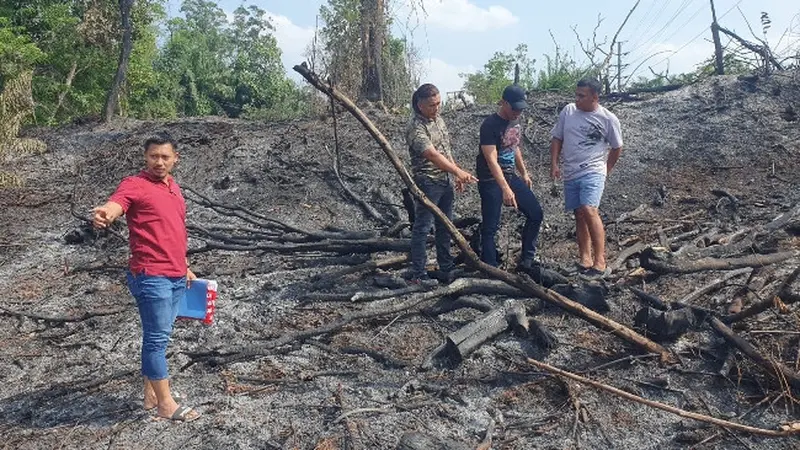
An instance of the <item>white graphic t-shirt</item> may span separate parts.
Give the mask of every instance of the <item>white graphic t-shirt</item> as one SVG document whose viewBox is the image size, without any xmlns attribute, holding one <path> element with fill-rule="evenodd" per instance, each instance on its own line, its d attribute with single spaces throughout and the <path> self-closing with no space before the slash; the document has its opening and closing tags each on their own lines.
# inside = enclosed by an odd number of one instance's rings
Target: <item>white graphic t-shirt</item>
<svg viewBox="0 0 800 450">
<path fill-rule="evenodd" d="M 557 122 L 552 131 L 552 136 L 562 141 L 561 159 L 562 163 L 562 177 L 566 181 L 578 178 L 589 173 L 599 173 L 605 175 L 607 171 L 606 163 L 608 148 L 614 149 L 623 147 L 620 123 L 617 117 L 601 105 L 594 112 L 586 112 L 577 108 L 575 104 L 571 103 L 562 109 Z"/>
</svg>

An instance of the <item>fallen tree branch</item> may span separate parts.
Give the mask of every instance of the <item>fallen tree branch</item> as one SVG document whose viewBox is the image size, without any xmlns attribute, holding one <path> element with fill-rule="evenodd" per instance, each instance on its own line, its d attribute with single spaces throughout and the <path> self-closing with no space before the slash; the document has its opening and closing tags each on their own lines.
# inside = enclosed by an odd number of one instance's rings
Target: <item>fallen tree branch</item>
<svg viewBox="0 0 800 450">
<path fill-rule="evenodd" d="M 625 249 L 626 250 L 621 251 L 615 261 L 610 265 L 612 272 L 616 272 L 622 267 L 626 260 L 632 256 L 641 252 L 647 247 L 645 243 L 641 242 L 638 242 Z"/>
<path fill-rule="evenodd" d="M 567 378 L 606 391 L 623 398 L 654 408 L 669 412 L 678 416 L 716 425 L 725 428 L 752 434 L 774 437 L 784 437 L 794 435 L 800 433 L 800 430 L 796 431 L 777 431 L 754 427 L 683 410 L 660 402 L 649 400 L 614 387 L 590 379 L 552 366 L 534 359 L 528 358 L 526 362 L 540 369 L 559 376 Z"/>
<path fill-rule="evenodd" d="M 709 322 L 713 329 L 719 333 L 728 343 L 738 349 L 760 367 L 766 373 L 776 378 L 781 386 L 790 385 L 796 389 L 800 389 L 800 376 L 795 372 L 776 360 L 763 356 L 754 346 L 744 339 L 739 336 L 719 319 L 715 317 L 710 317 Z"/>
<path fill-rule="evenodd" d="M 121 308 L 104 311 L 100 311 L 86 312 L 78 316 L 45 316 L 33 313 L 20 312 L 11 310 L 0 305 L 0 311 L 5 314 L 17 317 L 22 317 L 52 323 L 70 323 L 84 321 L 91 318 L 108 316 L 118 314 L 126 311 L 130 308 Z"/>
<path fill-rule="evenodd" d="M 800 266 L 798 266 L 781 284 L 776 290 L 774 295 L 738 313 L 724 317 L 722 321 L 729 324 L 754 316 L 776 305 L 775 296 L 779 297 L 786 304 L 794 302 L 797 299 L 786 290 L 800 275 Z"/>
<path fill-rule="evenodd" d="M 448 351 L 462 360 L 486 342 L 507 330 L 512 325 L 512 321 L 517 321 L 516 326 L 523 328 L 527 331 L 529 327 L 527 318 L 524 312 L 524 308 L 520 302 L 510 301 L 503 306 L 494 309 L 448 335 L 447 337 Z"/>
<path fill-rule="evenodd" d="M 364 253 L 372 253 L 386 251 L 406 252 L 410 250 L 410 239 L 375 238 L 373 239 L 349 240 L 345 239 L 329 240 L 291 244 L 271 244 L 265 243 L 248 245 L 223 243 L 210 241 L 206 241 L 203 247 L 188 250 L 187 254 L 195 254 L 213 250 L 240 251 L 268 251 L 287 254 L 316 251 L 341 254 Z"/>
<path fill-rule="evenodd" d="M 331 273 L 324 273 L 311 278 L 312 283 L 313 281 L 312 289 L 317 290 L 327 287 L 334 283 L 344 276 L 356 273 L 367 272 L 371 272 L 377 269 L 382 269 L 403 264 L 409 261 L 409 254 L 391 257 L 378 260 L 371 260 L 361 264 L 353 265 Z"/>
<path fill-rule="evenodd" d="M 385 136 L 379 131 L 368 117 L 349 99 L 339 91 L 324 82 L 303 63 L 293 68 L 318 90 L 335 99 L 359 121 L 376 141 L 392 163 L 404 183 L 416 199 L 424 204 L 446 228 L 470 265 L 492 277 L 503 281 L 522 290 L 528 294 L 553 304 L 599 327 L 648 352 L 659 353 L 665 362 L 677 362 L 675 356 L 662 346 L 627 327 L 581 305 L 555 292 L 535 283 L 527 276 L 514 275 L 480 261 L 463 236 L 455 226 L 434 203 L 430 201 L 414 182 L 403 163 L 394 151 Z"/>
<path fill-rule="evenodd" d="M 759 267 L 782 262 L 797 256 L 797 252 L 789 251 L 762 255 L 758 254 L 743 257 L 718 259 L 714 258 L 703 258 L 693 261 L 683 260 L 664 253 L 657 253 L 655 249 L 651 247 L 642 252 L 640 256 L 640 262 L 642 267 L 653 272 L 661 274 L 676 273 L 689 273 L 712 270 L 729 270 L 747 267 Z"/>
<path fill-rule="evenodd" d="M 697 299 L 698 298 L 723 286 L 730 280 L 736 277 L 744 275 L 748 275 L 752 272 L 753 268 L 742 268 L 726 273 L 723 277 L 697 289 L 691 293 L 685 296 L 677 302 L 682 304 L 686 304 Z"/>
<path fill-rule="evenodd" d="M 353 192 L 346 184 L 342 178 L 338 162 L 334 159 L 333 170 L 334 174 L 340 186 L 348 198 L 349 196 L 366 214 L 374 219 L 378 222 L 384 225 L 392 225 L 393 221 L 388 219 L 381 214 L 371 205 Z M 337 156 L 338 154 L 338 148 L 337 150 Z"/>
</svg>

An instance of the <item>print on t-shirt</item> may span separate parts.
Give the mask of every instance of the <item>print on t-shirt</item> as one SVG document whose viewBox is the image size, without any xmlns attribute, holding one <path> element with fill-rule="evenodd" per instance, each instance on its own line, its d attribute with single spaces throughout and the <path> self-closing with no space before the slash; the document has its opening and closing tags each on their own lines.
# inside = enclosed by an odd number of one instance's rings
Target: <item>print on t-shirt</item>
<svg viewBox="0 0 800 450">
<path fill-rule="evenodd" d="M 519 124 L 507 127 L 501 139 L 502 146 L 498 151 L 498 162 L 503 172 L 510 173 L 514 173 L 515 161 L 515 155 L 516 149 L 520 144 L 521 132 L 521 128 Z"/>
<path fill-rule="evenodd" d="M 595 146 L 604 141 L 603 133 L 601 128 L 599 124 L 593 123 L 590 122 L 588 125 L 582 125 L 578 127 L 580 131 L 585 138 L 579 142 L 579 146 L 585 148 L 590 148 Z"/>
</svg>

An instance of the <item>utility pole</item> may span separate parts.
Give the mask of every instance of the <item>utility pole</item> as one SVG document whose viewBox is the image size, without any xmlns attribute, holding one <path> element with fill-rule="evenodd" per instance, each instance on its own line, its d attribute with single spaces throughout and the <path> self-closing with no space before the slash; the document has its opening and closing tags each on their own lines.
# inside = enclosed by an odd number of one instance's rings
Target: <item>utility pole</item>
<svg viewBox="0 0 800 450">
<path fill-rule="evenodd" d="M 622 83 L 622 49 L 621 51 L 622 46 L 622 42 L 617 42 L 617 92 L 622 92 L 621 81 Z"/>
<path fill-rule="evenodd" d="M 714 1 L 710 0 L 712 15 L 712 23 L 711 28 L 714 46 L 715 48 L 715 71 L 717 75 L 723 75 L 724 73 L 723 56 L 721 42 L 719 34 L 719 27 L 717 20 L 714 3 Z"/>
</svg>

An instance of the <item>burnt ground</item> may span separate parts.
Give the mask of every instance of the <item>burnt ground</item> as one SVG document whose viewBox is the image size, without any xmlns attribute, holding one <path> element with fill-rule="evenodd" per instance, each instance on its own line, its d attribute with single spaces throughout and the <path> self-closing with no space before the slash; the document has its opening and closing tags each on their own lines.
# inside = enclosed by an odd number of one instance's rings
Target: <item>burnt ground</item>
<svg viewBox="0 0 800 450">
<path fill-rule="evenodd" d="M 0 436 L 3 448 L 300 448 L 394 448 L 404 432 L 417 431 L 452 443 L 449 448 L 475 448 L 493 420 L 494 448 L 707 448 L 798 449 L 798 438 L 766 438 L 727 432 L 546 375 L 524 362 L 529 356 L 646 397 L 693 411 L 771 429 L 800 418 L 792 393 L 736 351 L 726 377 L 718 374 L 729 352 L 724 342 L 705 323 L 663 344 L 681 356 L 681 365 L 663 365 L 649 357 L 594 368 L 640 352 L 619 339 L 558 309 L 526 300 L 529 310 L 560 342 L 550 351 L 535 340 L 504 332 L 461 362 L 444 360 L 428 371 L 418 368 L 447 335 L 483 314 L 464 308 L 438 315 L 414 311 L 354 321 L 334 331 L 274 346 L 283 335 L 326 325 L 349 313 L 396 304 L 402 297 L 374 302 L 326 301 L 322 294 L 374 292 L 404 268 L 343 276 L 319 291 L 312 281 L 369 257 L 327 248 L 284 250 L 309 236 L 285 231 L 269 219 L 306 230 L 385 232 L 389 226 L 370 217 L 341 190 L 332 168 L 334 141 L 330 116 L 317 120 L 265 123 L 209 118 L 162 123 L 130 121 L 109 125 L 85 124 L 29 132 L 49 145 L 46 153 L 13 160 L 13 168 L 27 179 L 26 187 L 0 191 L 0 324 Z M 799 72 L 759 80 L 724 77 L 635 101 L 605 102 L 621 119 L 626 146 L 617 169 L 610 177 L 601 209 L 607 224 L 610 261 L 633 242 L 682 246 L 681 236 L 696 230 L 697 247 L 722 247 L 720 236 L 742 236 L 800 205 L 800 133 L 796 113 L 800 107 Z M 151 132 L 165 130 L 180 140 L 179 182 L 220 205 L 240 206 L 261 216 L 250 224 L 186 191 L 191 232 L 192 265 L 198 276 L 219 280 L 219 301 L 214 325 L 179 320 L 168 355 L 174 387 L 205 415 L 190 424 L 171 424 L 142 410 L 138 372 L 140 339 L 136 309 L 124 283 L 125 227 L 121 223 L 114 234 L 98 235 L 81 229 L 91 207 L 105 200 L 123 176 L 135 173 L 140 165 L 140 144 Z M 551 266 L 569 266 L 576 251 L 572 218 L 563 212 L 561 198 L 549 181 L 549 129 L 567 98 L 541 94 L 531 99 L 525 153 L 546 217 L 540 242 L 540 258 Z M 342 178 L 349 188 L 391 221 L 399 218 L 401 181 L 377 145 L 356 121 L 343 112 L 339 117 Z M 637 270 L 635 257 L 620 268 L 608 283 L 609 317 L 631 327 L 641 304 L 628 288 L 634 285 L 665 300 L 677 300 L 725 274 L 720 271 L 657 275 Z M 796 370 L 800 364 L 800 319 L 794 304 L 745 320 L 734 329 L 766 354 Z M 797 257 L 759 270 L 759 277 L 739 277 L 691 302 L 724 315 L 733 299 L 742 298 L 746 306 L 768 296 L 799 263 Z M 474 169 L 479 124 L 492 108 L 478 108 L 446 113 L 458 162 Z M 777 232 L 731 255 L 800 249 L 796 230 Z M 522 220 L 506 211 L 498 242 L 511 269 Z M 405 159 L 402 131 L 406 118 L 367 111 Z M 212 227 L 241 246 L 269 243 L 250 250 L 206 250 Z M 476 187 L 457 198 L 456 216 L 480 216 Z M 205 356 L 224 356 L 243 347 L 262 350 L 259 355 L 221 366 Z M 502 303 L 507 297 L 472 295 L 471 299 Z M 372 257 L 398 255 L 380 251 Z"/>
</svg>

